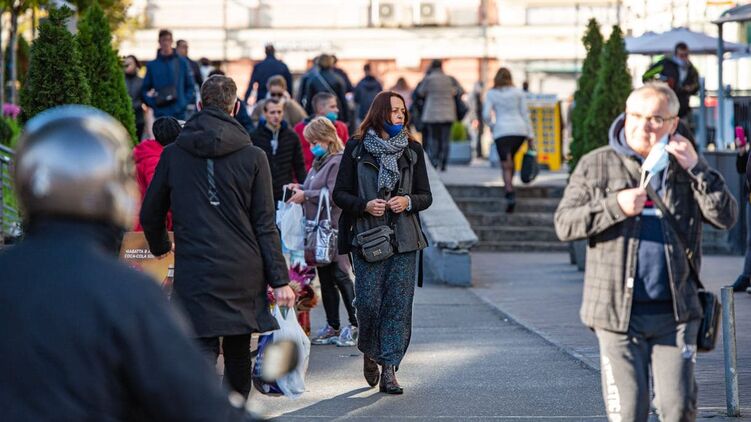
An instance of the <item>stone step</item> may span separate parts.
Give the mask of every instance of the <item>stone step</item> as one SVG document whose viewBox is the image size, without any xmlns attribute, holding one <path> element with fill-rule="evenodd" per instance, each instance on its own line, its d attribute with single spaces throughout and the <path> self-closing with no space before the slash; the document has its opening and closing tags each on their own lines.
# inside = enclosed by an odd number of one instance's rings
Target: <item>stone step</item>
<svg viewBox="0 0 751 422">
<path fill-rule="evenodd" d="M 554 217 L 552 213 L 512 213 L 512 214 L 492 212 L 464 212 L 465 216 L 473 228 L 483 226 L 502 226 L 525 227 L 530 227 L 541 226 L 553 228 L 554 222 Z"/>
<path fill-rule="evenodd" d="M 505 199 L 498 197 L 475 197 L 471 198 L 462 198 L 455 201 L 464 214 L 471 213 L 505 213 L 506 203 Z M 554 213 L 560 201 L 560 198 L 517 198 L 516 204 L 515 213 Z"/>
<path fill-rule="evenodd" d="M 500 252 L 568 252 L 568 246 L 565 242 L 526 241 L 482 241 L 472 248 L 472 251 Z"/>
<path fill-rule="evenodd" d="M 500 198 L 504 198 L 504 188 L 501 186 L 462 185 L 447 185 L 445 186 L 456 202 L 464 198 L 491 197 Z M 515 189 L 517 198 L 561 198 L 565 187 L 559 186 L 523 186 L 515 186 Z"/>
<path fill-rule="evenodd" d="M 475 226 L 473 229 L 481 242 L 488 241 L 494 242 L 495 241 L 501 242 L 502 241 L 516 242 L 520 241 L 545 242 L 559 242 L 553 227 L 541 226 L 518 227 L 508 226 Z"/>
</svg>

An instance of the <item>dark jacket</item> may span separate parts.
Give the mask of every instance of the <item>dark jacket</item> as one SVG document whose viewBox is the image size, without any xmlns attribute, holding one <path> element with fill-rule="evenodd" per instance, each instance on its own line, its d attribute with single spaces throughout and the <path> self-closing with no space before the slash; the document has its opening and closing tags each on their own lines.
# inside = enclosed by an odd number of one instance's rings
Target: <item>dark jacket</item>
<svg viewBox="0 0 751 422">
<path fill-rule="evenodd" d="M 249 136 L 236 120 L 218 108 L 208 107 L 189 120 L 174 144 L 168 145 L 163 152 L 141 209 L 141 222 L 153 255 L 162 255 L 171 248 L 164 225 L 167 209 L 172 208 L 175 245 L 174 297 L 184 307 L 192 321 L 197 337 L 208 337 L 245 334 L 273 330 L 278 326 L 269 311 L 266 293 L 267 286 L 280 287 L 288 284 L 288 275 L 275 222 L 275 208 L 271 191 L 271 175 L 266 157 L 261 150 L 251 145 Z"/>
<path fill-rule="evenodd" d="M 169 56 L 165 56 L 158 52 L 157 58 L 147 63 L 147 71 L 143 81 L 141 92 L 143 101 L 154 110 L 154 117 L 170 116 L 180 119 L 184 119 L 187 105 L 195 103 L 195 91 L 194 78 L 187 60 L 174 52 Z M 147 95 L 153 89 L 158 90 L 174 84 L 177 88 L 177 100 L 171 104 L 161 107 L 157 107 L 155 98 Z M 177 80 L 174 79 L 177 74 Z"/>
<path fill-rule="evenodd" d="M 350 114 L 349 106 L 346 99 L 346 84 L 344 80 L 331 69 L 324 69 L 314 68 L 307 74 L 302 82 L 301 88 L 302 96 L 301 104 L 305 107 L 307 113 L 311 116 L 315 115 L 313 108 L 312 99 L 318 92 L 326 92 L 336 95 L 339 108 L 339 121 L 348 122 Z"/>
<path fill-rule="evenodd" d="M 379 166 L 375 158 L 362 147 L 360 139 L 352 138 L 347 142 L 340 165 L 333 196 L 334 203 L 342 209 L 339 225 L 338 245 L 340 255 L 352 252 L 357 233 L 388 223 L 385 219 L 375 217 L 365 211 L 368 201 L 378 198 L 377 181 Z M 401 253 L 424 249 L 428 245 L 421 228 L 418 213 L 428 208 L 432 203 L 432 196 L 422 146 L 416 142 L 409 142 L 409 147 L 398 161 L 401 173 L 398 191 L 393 195 L 406 195 L 410 197 L 412 204 L 411 210 L 396 214 L 386 211 L 395 231 L 395 240 L 397 252 Z M 413 165 L 412 178 L 409 177 L 409 167 Z"/>
<path fill-rule="evenodd" d="M 143 79 L 137 75 L 129 75 L 125 75 L 126 86 L 132 105 L 135 115 L 137 124 L 143 124 L 144 118 L 144 114 L 142 106 L 143 101 L 142 98 L 142 91 Z"/>
<path fill-rule="evenodd" d="M 357 85 L 354 90 L 354 100 L 357 105 L 357 116 L 360 120 L 364 119 L 376 95 L 384 90 L 381 84 L 374 76 L 365 76 Z"/>
<path fill-rule="evenodd" d="M 0 332 L 4 333 L 0 346 L 0 372 L 4 381 L 0 385 L 0 419 L 7 421 L 41 421 L 45 420 L 112 421 L 244 420 L 237 410 L 230 406 L 227 393 L 220 388 L 215 373 L 187 335 L 186 324 L 174 311 L 154 280 L 119 263 L 112 252 L 118 246 L 117 230 L 102 224 L 59 219 L 36 221 L 29 227 L 24 241 L 0 252 L 0 266 L 3 270 L 0 294 Z"/>
<path fill-rule="evenodd" d="M 354 88 L 348 75 L 344 70 L 338 67 L 334 67 L 333 70 L 344 82 L 345 84 L 345 92 L 352 92 Z"/>
<path fill-rule="evenodd" d="M 645 82 L 658 76 L 659 79 L 666 82 L 675 92 L 679 100 L 680 107 L 678 115 L 682 117 L 686 116 L 690 111 L 689 104 L 690 97 L 698 92 L 699 88 L 699 77 L 698 72 L 690 61 L 687 67 L 687 75 L 684 81 L 680 82 L 680 69 L 678 64 L 670 56 L 661 60 L 648 69 L 643 78 Z"/>
<path fill-rule="evenodd" d="M 190 67 L 193 79 L 199 90 L 199 92 L 203 82 L 199 64 L 187 57 L 185 57 Z"/>
<path fill-rule="evenodd" d="M 292 76 L 286 64 L 282 61 L 277 59 L 272 55 L 268 55 L 264 60 L 256 64 L 253 68 L 250 81 L 244 97 L 245 102 L 247 102 L 252 92 L 254 83 L 258 83 L 257 93 L 256 98 L 260 100 L 266 98 L 267 89 L 266 84 L 269 78 L 276 75 L 281 75 L 285 78 L 287 85 L 287 90 L 292 94 Z"/>
<path fill-rule="evenodd" d="M 267 125 L 261 125 L 251 134 L 251 138 L 254 145 L 262 149 L 266 154 L 271 170 L 274 201 L 278 201 L 282 199 L 283 189 L 284 185 L 295 182 L 302 184 L 305 180 L 307 173 L 305 167 L 300 141 L 294 131 L 283 124 L 278 133 L 278 146 L 275 152 L 272 147 L 272 140 L 274 135 Z"/>
<path fill-rule="evenodd" d="M 597 149 L 582 157 L 571 177 L 555 215 L 555 226 L 558 237 L 563 241 L 587 238 L 588 244 L 584 290 L 580 315 L 583 323 L 589 327 L 624 333 L 628 330 L 632 307 L 637 254 L 639 246 L 640 217 L 626 218 L 616 200 L 618 191 L 639 186 L 640 165 L 636 158 L 624 154 L 619 138 L 624 126 L 624 119 L 621 115 L 610 128 L 610 145 Z M 727 229 L 736 222 L 738 206 L 721 175 L 709 166 L 701 155 L 697 165 L 688 173 L 671 156 L 667 172 L 663 200 L 680 225 L 679 229 L 684 235 L 693 254 L 695 267 L 700 269 L 702 222 L 707 222 L 718 228 Z M 673 293 L 673 309 L 676 321 L 682 322 L 701 317 L 702 311 L 697 294 L 697 286 L 691 278 L 686 254 L 678 245 L 677 237 L 663 220 L 663 232 L 668 263 L 669 282 Z"/>
</svg>

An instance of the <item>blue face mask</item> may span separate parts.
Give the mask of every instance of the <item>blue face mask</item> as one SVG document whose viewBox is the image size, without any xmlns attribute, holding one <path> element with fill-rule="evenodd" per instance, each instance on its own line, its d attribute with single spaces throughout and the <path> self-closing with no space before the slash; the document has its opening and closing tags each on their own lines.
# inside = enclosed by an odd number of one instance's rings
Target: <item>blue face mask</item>
<svg viewBox="0 0 751 422">
<path fill-rule="evenodd" d="M 652 146 L 650 152 L 643 162 L 641 169 L 643 174 L 642 177 L 644 180 L 641 187 L 645 187 L 648 182 L 654 175 L 659 173 L 669 166 L 669 155 L 665 148 L 668 142 L 668 135 L 666 135 L 656 144 Z M 648 173 L 649 177 L 646 177 Z"/>
<path fill-rule="evenodd" d="M 336 112 L 331 111 L 327 113 L 326 113 L 325 117 L 329 119 L 332 123 L 335 123 L 338 118 L 338 113 Z"/>
<path fill-rule="evenodd" d="M 384 123 L 384 129 L 388 134 L 391 138 L 397 135 L 403 130 L 404 126 L 403 124 L 391 124 L 391 123 L 387 121 L 385 122 Z"/>
<path fill-rule="evenodd" d="M 325 155 L 327 151 L 325 148 L 323 148 L 320 144 L 316 144 L 312 146 L 311 146 L 310 150 L 313 155 L 317 158 L 319 158 Z"/>
</svg>

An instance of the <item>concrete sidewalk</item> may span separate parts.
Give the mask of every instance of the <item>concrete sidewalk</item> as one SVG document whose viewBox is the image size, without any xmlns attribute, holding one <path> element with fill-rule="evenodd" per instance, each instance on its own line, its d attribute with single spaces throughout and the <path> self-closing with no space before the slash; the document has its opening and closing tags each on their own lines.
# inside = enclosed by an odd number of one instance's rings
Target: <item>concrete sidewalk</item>
<svg viewBox="0 0 751 422">
<path fill-rule="evenodd" d="M 362 356 L 356 348 L 338 348 L 334 346 L 313 346 L 305 392 L 299 400 L 262 396 L 254 391 L 252 400 L 258 413 L 281 420 L 438 420 L 535 420 L 606 421 L 599 386 L 599 374 L 517 324 L 480 300 L 467 289 L 431 285 L 416 291 L 412 343 L 398 374 L 399 380 L 406 390 L 403 396 L 389 396 L 367 387 L 362 375 Z M 325 322 L 320 305 L 312 313 L 314 330 Z"/>
<path fill-rule="evenodd" d="M 514 320 L 580 361 L 584 366 L 599 370 L 599 354 L 595 335 L 579 322 L 578 312 L 581 301 L 583 274 L 570 264 L 568 253 L 472 253 L 474 287 L 470 290 L 482 300 L 508 315 Z M 714 352 L 699 355 L 697 366 L 697 379 L 699 386 L 699 404 L 702 417 L 712 417 L 726 411 L 722 342 L 721 338 Z M 751 340 L 751 295 L 736 293 L 735 300 L 737 328 L 738 372 L 741 404 L 744 409 L 742 420 L 751 420 Z M 733 282 L 742 267 L 742 257 L 704 256 L 702 268 L 702 281 L 712 290 L 718 293 L 720 288 Z"/>
</svg>

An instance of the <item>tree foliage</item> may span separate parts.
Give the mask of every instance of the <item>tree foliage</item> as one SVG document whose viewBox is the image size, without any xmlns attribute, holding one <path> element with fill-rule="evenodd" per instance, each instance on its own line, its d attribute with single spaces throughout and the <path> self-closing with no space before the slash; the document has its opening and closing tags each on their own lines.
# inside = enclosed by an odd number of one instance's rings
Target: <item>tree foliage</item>
<svg viewBox="0 0 751 422">
<path fill-rule="evenodd" d="M 592 101 L 597 79 L 602 49 L 604 41 L 598 22 L 594 19 L 590 19 L 588 23 L 586 32 L 582 40 L 587 53 L 582 66 L 582 72 L 577 82 L 577 89 L 574 96 L 574 106 L 571 119 L 572 125 L 572 134 L 573 140 L 570 147 L 571 153 L 571 171 L 584 153 L 586 142 L 582 135 L 584 123 L 586 118 Z"/>
<path fill-rule="evenodd" d="M 584 124 L 582 136 L 585 141 L 583 154 L 595 149 L 608 143 L 608 131 L 615 118 L 625 110 L 625 104 L 633 86 L 632 78 L 627 67 L 628 54 L 625 47 L 625 43 L 622 32 L 618 26 L 614 26 L 611 34 L 602 51 L 596 86 L 591 104 Z"/>
<path fill-rule="evenodd" d="M 79 23 L 78 43 L 81 54 L 84 59 L 82 63 L 87 80 L 91 90 L 91 104 L 115 117 L 129 132 L 135 143 L 136 137 L 135 118 L 130 97 L 127 91 L 124 72 L 117 52 L 112 46 L 112 37 L 109 23 L 102 8 L 95 2 L 83 15 L 82 19 Z"/>
<path fill-rule="evenodd" d="M 59 9 L 51 8 L 49 12 L 49 19 L 40 25 L 38 35 L 31 48 L 31 57 L 27 79 L 21 91 L 22 118 L 26 120 L 51 107 L 66 104 L 91 104 L 91 92 L 81 64 L 81 57 L 76 40 L 66 27 L 66 21 L 74 14 L 67 6 Z"/>
<path fill-rule="evenodd" d="M 96 5 L 100 6 L 104 12 L 111 29 L 115 30 L 127 20 L 127 11 L 133 0 L 74 0 L 70 2 L 75 5 L 78 11 L 79 16 L 83 16 L 91 6 Z"/>
</svg>

